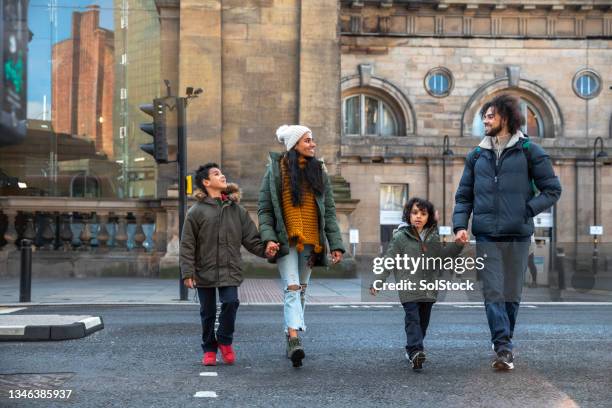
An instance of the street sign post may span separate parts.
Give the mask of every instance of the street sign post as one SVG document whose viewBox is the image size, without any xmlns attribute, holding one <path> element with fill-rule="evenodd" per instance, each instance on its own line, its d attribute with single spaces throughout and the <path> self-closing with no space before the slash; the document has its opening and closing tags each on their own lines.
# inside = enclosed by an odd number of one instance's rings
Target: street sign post
<svg viewBox="0 0 612 408">
<path fill-rule="evenodd" d="M 189 99 L 196 98 L 203 92 L 201 88 L 196 89 L 187 87 L 187 97 L 179 97 L 171 96 L 170 82 L 166 80 L 167 96 L 154 99 L 152 104 L 145 104 L 140 106 L 141 110 L 152 118 L 153 122 L 140 124 L 141 130 L 153 137 L 153 142 L 141 145 L 141 149 L 152 156 L 158 164 L 162 163 L 177 162 L 178 170 L 179 203 L 179 240 L 182 235 L 186 212 L 187 190 L 191 193 L 191 181 L 187 186 L 186 173 L 187 156 L 186 139 L 186 109 Z M 179 272 L 179 290 L 180 300 L 188 300 L 188 292 L 182 280 L 182 276 Z"/>
<path fill-rule="evenodd" d="M 439 226 L 439 235 L 444 236 L 452 235 L 451 234 L 451 227 L 449 226 Z"/>
<path fill-rule="evenodd" d="M 596 236 L 600 236 L 603 235 L 603 226 L 599 225 L 594 225 L 590 226 L 590 235 Z"/>
</svg>

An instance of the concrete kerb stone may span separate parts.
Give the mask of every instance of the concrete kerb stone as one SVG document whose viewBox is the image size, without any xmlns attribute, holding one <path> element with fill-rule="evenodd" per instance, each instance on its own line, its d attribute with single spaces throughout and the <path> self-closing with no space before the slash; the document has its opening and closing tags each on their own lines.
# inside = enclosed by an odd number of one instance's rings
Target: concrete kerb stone
<svg viewBox="0 0 612 408">
<path fill-rule="evenodd" d="M 73 315 L 6 315 L 0 317 L 0 341 L 56 341 L 82 338 L 91 334 L 104 328 L 104 324 L 102 318 L 97 316 Z"/>
</svg>

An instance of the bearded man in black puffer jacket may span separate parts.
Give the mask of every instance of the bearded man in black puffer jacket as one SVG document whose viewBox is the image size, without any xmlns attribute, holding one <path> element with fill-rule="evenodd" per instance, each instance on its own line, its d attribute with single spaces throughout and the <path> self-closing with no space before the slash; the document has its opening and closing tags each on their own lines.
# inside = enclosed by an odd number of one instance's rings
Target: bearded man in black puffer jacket
<svg viewBox="0 0 612 408">
<path fill-rule="evenodd" d="M 483 119 L 486 135 L 478 147 L 469 153 L 456 195 L 453 219 L 453 228 L 458 242 L 468 242 L 468 220 L 472 214 L 472 232 L 476 239 L 477 255 L 484 258 L 485 267 L 481 272 L 486 313 L 496 357 L 492 364 L 494 369 L 505 370 L 514 369 L 513 345 L 512 341 L 527 264 L 530 238 L 534 231 L 533 217 L 550 207 L 560 198 L 561 184 L 555 174 L 549 157 L 540 146 L 530 141 L 519 129 L 525 122 L 518 99 L 503 93 L 485 104 L 480 112 Z"/>
</svg>

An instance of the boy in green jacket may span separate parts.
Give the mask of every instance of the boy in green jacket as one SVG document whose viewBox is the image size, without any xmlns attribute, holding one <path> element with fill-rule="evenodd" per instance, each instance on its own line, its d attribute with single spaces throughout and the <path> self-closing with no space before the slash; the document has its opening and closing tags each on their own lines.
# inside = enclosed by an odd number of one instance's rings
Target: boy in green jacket
<svg viewBox="0 0 612 408">
<path fill-rule="evenodd" d="M 240 248 L 243 244 L 247 250 L 260 257 L 269 256 L 278 246 L 271 242 L 266 246 L 261 239 L 256 227 L 245 209 L 239 205 L 240 193 L 238 186 L 234 184 L 228 184 L 217 163 L 207 163 L 196 171 L 195 184 L 198 189 L 195 195 L 198 202 L 189 209 L 185 221 L 180 244 L 180 268 L 183 281 L 186 287 L 197 289 L 200 302 L 200 312 L 202 327 L 202 346 L 204 353 L 202 364 L 209 366 L 216 365 L 216 354 L 219 349 L 226 364 L 233 364 L 235 360 L 235 353 L 232 347 L 234 325 L 239 304 L 237 287 L 243 282 Z M 216 314 L 216 293 L 218 289 L 222 309 L 219 316 L 219 326 L 216 333 L 214 329 Z"/>
</svg>

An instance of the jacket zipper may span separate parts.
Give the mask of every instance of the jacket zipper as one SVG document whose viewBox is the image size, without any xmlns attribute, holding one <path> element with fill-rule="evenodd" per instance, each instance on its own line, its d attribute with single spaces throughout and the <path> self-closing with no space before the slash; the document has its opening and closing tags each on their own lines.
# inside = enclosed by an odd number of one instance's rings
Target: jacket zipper
<svg viewBox="0 0 612 408">
<path fill-rule="evenodd" d="M 221 209 L 219 213 L 217 231 L 218 231 L 217 238 L 217 244 L 216 261 L 217 277 L 216 282 L 219 282 L 220 278 L 220 274 L 219 253 L 219 246 L 220 242 L 219 238 L 221 233 L 221 220 L 223 212 L 224 208 L 225 209 L 226 205 L 224 202 L 221 207 Z"/>
<path fill-rule="evenodd" d="M 497 154 L 494 152 L 496 158 L 495 173 L 494 180 L 496 188 L 495 202 L 496 212 L 496 223 L 495 234 L 497 235 L 499 232 L 499 190 L 498 177 L 502 162 L 508 152 L 515 149 L 516 144 L 510 147 L 503 150 L 498 159 Z"/>
</svg>

